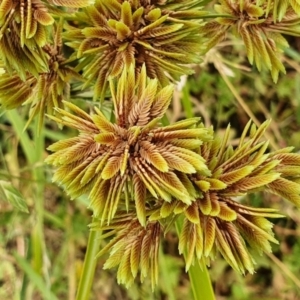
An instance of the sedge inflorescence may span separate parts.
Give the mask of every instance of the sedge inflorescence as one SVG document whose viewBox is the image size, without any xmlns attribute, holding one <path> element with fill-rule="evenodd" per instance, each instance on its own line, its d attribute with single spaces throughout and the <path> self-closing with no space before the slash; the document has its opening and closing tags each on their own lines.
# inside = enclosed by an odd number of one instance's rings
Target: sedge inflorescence
<svg viewBox="0 0 300 300">
<path fill-rule="evenodd" d="M 105 93 L 105 87 L 109 77 L 115 77 L 120 75 L 124 67 L 129 67 L 133 62 L 137 73 L 144 64 L 148 78 L 157 78 L 162 86 L 166 85 L 172 80 L 178 80 L 182 74 L 191 74 L 191 68 L 187 64 L 200 62 L 201 43 L 200 26 L 204 23 L 201 19 L 205 13 L 201 8 L 201 1 L 175 1 L 163 0 L 159 1 L 143 0 L 130 1 L 104 0 L 96 0 L 95 5 L 88 7 L 82 12 L 78 13 L 79 19 L 84 21 L 78 26 L 69 25 L 65 34 L 66 39 L 71 41 L 67 44 L 77 50 L 76 54 L 80 61 L 79 69 L 83 70 L 84 75 L 88 80 L 86 84 L 93 83 L 94 89 L 94 98 L 103 97 Z"/>
<path fill-rule="evenodd" d="M 62 107 L 62 100 L 68 100 L 70 96 L 70 81 L 75 78 L 78 82 L 82 80 L 80 75 L 76 72 L 72 66 L 67 64 L 63 51 L 62 31 L 64 22 L 62 18 L 59 18 L 59 14 L 50 14 L 51 8 L 50 4 L 55 4 L 59 6 L 74 7 L 81 7 L 90 4 L 90 0 L 57 0 L 49 1 L 50 3 L 39 0 L 5 0 L 0 2 L 0 65 L 4 71 L 0 78 L 0 100 L 1 106 L 5 109 L 13 109 L 21 105 L 30 104 L 29 119 L 26 128 L 35 116 L 39 116 L 39 129 L 42 128 L 45 113 L 54 114 L 53 107 Z M 55 22 L 54 15 L 59 20 Z"/>
<path fill-rule="evenodd" d="M 73 199 L 87 193 L 90 200 L 90 206 L 98 221 L 91 224 L 92 229 L 107 231 L 106 235 L 113 237 L 109 243 L 99 254 L 110 253 L 106 268 L 119 265 L 118 281 L 129 286 L 140 271 L 142 281 L 150 271 L 153 287 L 158 280 L 158 249 L 162 234 L 167 232 L 178 218 L 184 217 L 183 227 L 179 239 L 179 251 L 186 254 L 186 270 L 196 261 L 204 259 L 208 262 L 214 258 L 218 250 L 233 268 L 242 273 L 248 271 L 253 274 L 255 262 L 249 248 L 260 253 L 271 251 L 270 242 L 277 243 L 272 230 L 272 223 L 266 219 L 282 217 L 274 208 L 257 208 L 241 204 L 236 198 L 262 190 L 281 196 L 300 206 L 300 155 L 291 153 L 291 148 L 268 153 L 268 141 L 261 140 L 269 121 L 257 128 L 248 123 L 235 150 L 229 144 L 229 128 L 222 139 L 213 136 L 212 129 L 204 128 L 197 118 L 188 119 L 162 127 L 160 120 L 168 108 L 172 94 L 172 85 L 159 89 L 157 80 L 147 79 L 145 67 L 136 77 L 133 66 L 124 70 L 117 84 L 112 80 L 110 84 L 116 122 L 111 123 L 98 109 L 92 117 L 70 103 L 66 105 L 74 114 L 57 108 L 58 116 L 53 118 L 58 122 L 76 129 L 80 132 L 77 137 L 57 142 L 48 148 L 53 152 L 46 161 L 56 166 L 54 180 L 63 186 Z"/>
<path fill-rule="evenodd" d="M 275 83 L 278 79 L 279 72 L 285 73 L 285 68 L 280 59 L 281 54 L 289 45 L 287 41 L 283 35 L 298 35 L 300 30 L 299 7 L 299 3 L 297 8 L 296 1 L 291 1 L 290 5 L 285 1 L 272 2 L 268 0 L 259 1 L 251 0 L 221 0 L 214 7 L 215 11 L 219 13 L 221 16 L 207 23 L 202 29 L 204 36 L 208 38 L 207 47 L 208 49 L 216 45 L 226 37 L 227 33 L 231 31 L 237 36 L 241 37 L 246 49 L 249 62 L 255 65 L 259 71 L 264 68 L 270 71 Z"/>
<path fill-rule="evenodd" d="M 200 146 L 200 153 L 206 160 L 211 176 L 203 176 L 198 174 L 193 178 L 193 182 L 200 195 L 185 211 L 186 218 L 184 222 L 183 230 L 180 237 L 179 248 L 182 253 L 185 249 L 189 255 L 187 261 L 188 268 L 195 258 L 200 259 L 204 257 L 209 260 L 214 258 L 218 250 L 234 269 L 242 273 L 248 271 L 253 274 L 255 262 L 249 249 L 255 250 L 259 253 L 266 252 L 271 252 L 270 242 L 277 243 L 272 230 L 272 223 L 265 218 L 283 217 L 273 208 L 258 208 L 242 204 L 238 201 L 239 197 L 260 191 L 280 195 L 299 207 L 300 201 L 299 169 L 300 155 L 291 152 L 292 148 L 281 149 L 280 151 L 268 152 L 268 141 L 260 139 L 269 124 L 268 120 L 258 128 L 249 122 L 246 126 L 237 147 L 233 148 L 229 143 L 229 126 L 226 131 L 223 139 L 217 138 Z"/>
<path fill-rule="evenodd" d="M 260 69 L 266 67 L 276 82 L 279 72 L 286 71 L 278 55 L 289 45 L 282 34 L 299 35 L 299 6 L 296 1 L 244 0 L 221 0 L 215 6 L 216 16 L 202 10 L 207 1 L 157 0 L 50 0 L 6 0 L 0 2 L 0 103 L 3 108 L 12 109 L 24 104 L 31 104 L 27 126 L 39 114 L 39 129 L 42 128 L 45 112 L 59 125 L 75 129 L 78 135 L 56 142 L 47 148 L 52 152 L 45 161 L 55 167 L 53 181 L 62 186 L 72 199 L 87 195 L 94 219 L 90 230 L 102 230 L 104 239 L 109 239 L 97 256 L 108 255 L 104 268 L 118 267 L 118 282 L 130 286 L 139 274 L 141 282 L 150 274 L 153 289 L 158 280 L 158 259 L 159 247 L 164 235 L 182 221 L 182 226 L 179 230 L 179 252 L 185 255 L 186 271 L 197 261 L 204 261 L 209 265 L 219 252 L 234 269 L 242 273 L 254 272 L 255 261 L 252 252 L 271 252 L 271 243 L 277 243 L 269 219 L 283 217 L 276 209 L 256 207 L 239 199 L 260 191 L 281 196 L 300 207 L 300 154 L 292 153 L 292 147 L 268 152 L 268 143 L 263 137 L 268 121 L 257 127 L 250 122 L 246 126 L 236 147 L 232 147 L 228 128 L 222 138 L 215 136 L 212 128 L 206 128 L 199 117 L 187 118 L 168 125 L 165 116 L 171 104 L 175 83 L 181 76 L 192 73 L 191 64 L 199 63 L 206 50 L 219 43 L 230 30 L 244 42 L 249 61 Z M 81 86 L 92 100 L 108 100 L 96 104 L 90 113 L 71 102 L 71 92 L 77 93 Z M 104 107 L 111 107 L 109 113 Z M 59 9 L 62 5 L 69 9 Z"/>
<path fill-rule="evenodd" d="M 193 198 L 188 191 L 188 187 L 183 184 L 181 176 L 198 172 L 206 174 L 208 170 L 203 158 L 194 150 L 203 142 L 211 139 L 211 132 L 200 123 L 198 118 L 180 121 L 172 125 L 162 127 L 158 125 L 170 103 L 173 90 L 173 86 L 169 85 L 158 91 L 158 83 L 156 79 L 148 81 L 144 67 L 136 79 L 133 66 L 129 70 L 125 70 L 119 80 L 115 91 L 113 82 L 111 82 L 116 123 L 110 122 L 98 109 L 92 117 L 88 115 L 75 106 L 68 104 L 66 105 L 79 116 L 74 116 L 62 110 L 56 110 L 62 117 L 56 120 L 65 125 L 78 129 L 81 134 L 77 137 L 55 143 L 48 149 L 56 152 L 47 158 L 48 162 L 58 167 L 54 180 L 64 185 L 71 196 L 75 198 L 89 191 L 91 206 L 96 216 L 100 217 L 102 223 L 110 224 L 119 206 L 120 199 L 125 197 L 126 207 L 130 207 L 130 202 L 134 201 L 139 221 L 144 226 L 146 222 L 147 191 L 156 199 L 162 199 L 169 202 L 174 197 L 185 203 L 190 204 Z"/>
<path fill-rule="evenodd" d="M 71 79 L 75 78 L 82 81 L 81 77 L 74 69 L 74 68 L 66 64 L 66 59 L 62 52 L 62 40 L 61 36 L 62 28 L 62 21 L 55 28 L 52 33 L 53 43 L 48 43 L 41 48 L 47 60 L 47 64 L 48 68 L 47 72 L 42 72 L 35 76 L 31 73 L 27 72 L 25 81 L 20 78 L 18 71 L 9 72 L 8 68 L 4 68 L 5 72 L 0 79 L 0 89 L 2 106 L 6 109 L 12 109 L 25 104 L 30 104 L 29 118 L 27 122 L 26 127 L 29 125 L 35 116 L 39 115 L 39 130 L 42 129 L 45 113 L 51 114 L 55 114 L 54 108 L 63 107 L 63 100 L 69 99 L 70 95 L 70 83 Z M 44 92 L 47 88 L 47 93 Z"/>
</svg>

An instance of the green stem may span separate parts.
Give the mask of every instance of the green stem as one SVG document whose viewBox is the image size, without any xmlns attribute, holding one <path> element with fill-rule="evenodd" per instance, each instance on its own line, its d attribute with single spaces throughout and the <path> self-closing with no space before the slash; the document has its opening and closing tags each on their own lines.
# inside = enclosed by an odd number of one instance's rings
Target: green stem
<svg viewBox="0 0 300 300">
<path fill-rule="evenodd" d="M 191 285 L 194 297 L 195 300 L 201 300 L 199 299 L 208 300 L 214 300 L 215 298 L 214 292 L 212 286 L 209 274 L 206 266 L 203 260 L 199 261 L 196 261 L 194 265 L 191 266 L 188 272 L 189 272 L 190 282 L 191 280 Z"/>
<path fill-rule="evenodd" d="M 194 300 L 215 300 L 215 296 L 213 290 L 209 274 L 206 266 L 203 260 L 199 261 L 196 260 L 194 264 L 190 267 L 188 272 L 189 274 L 191 286 L 194 298 Z M 176 224 L 176 228 L 178 237 L 182 229 L 183 223 L 182 219 L 177 219 Z M 183 256 L 186 256 L 185 252 Z"/>
<path fill-rule="evenodd" d="M 77 293 L 76 298 L 76 300 L 89 300 L 90 298 L 90 294 L 97 262 L 96 256 L 99 251 L 101 232 L 102 231 L 92 231 L 91 229 L 89 236 L 88 244 L 85 256 L 83 270 L 81 276 Z"/>
</svg>

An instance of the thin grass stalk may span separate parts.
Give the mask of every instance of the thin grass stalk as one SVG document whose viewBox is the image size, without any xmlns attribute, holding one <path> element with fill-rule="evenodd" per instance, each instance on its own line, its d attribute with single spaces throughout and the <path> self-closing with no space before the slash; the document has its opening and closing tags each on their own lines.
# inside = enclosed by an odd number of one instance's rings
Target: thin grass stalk
<svg viewBox="0 0 300 300">
<path fill-rule="evenodd" d="M 37 221 L 31 233 L 32 262 L 34 270 L 39 274 L 42 275 L 43 271 L 43 253 L 45 250 L 45 242 L 43 229 L 44 219 L 44 185 L 45 179 L 42 165 L 36 167 L 35 165 L 41 161 L 44 149 L 44 137 L 41 131 L 39 135 L 35 133 L 34 141 L 30 140 L 28 133 L 24 131 L 25 123 L 16 110 L 7 111 L 7 116 L 20 140 L 20 144 L 28 162 L 32 169 L 32 176 L 33 180 L 36 184 L 34 190 L 36 217 Z M 38 122 L 36 122 L 36 127 L 38 126 Z"/>
<path fill-rule="evenodd" d="M 259 121 L 253 113 L 250 108 L 237 91 L 234 86 L 224 72 L 218 63 L 215 63 L 215 65 L 222 78 L 233 95 L 239 104 L 246 113 L 253 121 L 256 125 L 258 128 L 261 124 Z M 274 140 L 273 136 L 266 131 L 264 134 L 267 139 L 269 140 L 270 144 L 274 150 L 278 150 L 279 148 L 278 146 Z"/>
<path fill-rule="evenodd" d="M 190 280 L 192 292 L 193 294 L 194 300 L 215 300 L 215 297 L 210 278 L 207 268 L 203 260 L 199 261 L 195 261 L 194 265 L 190 267 L 188 272 Z M 179 218 L 176 222 L 176 227 L 178 236 L 182 229 L 183 223 L 183 219 Z M 183 256 L 186 256 L 185 252 Z"/>
<path fill-rule="evenodd" d="M 35 207 L 37 215 L 36 231 L 35 244 L 33 245 L 34 249 L 37 249 L 37 253 L 36 257 L 39 258 L 37 262 L 36 270 L 41 274 L 43 273 L 43 264 L 44 252 L 46 251 L 44 233 L 44 189 L 45 177 L 44 173 L 43 164 L 37 166 L 33 166 L 33 178 L 36 183 L 36 192 L 35 190 L 36 198 Z M 35 151 L 35 157 L 36 163 L 43 161 L 43 152 L 45 147 L 44 143 L 44 139 L 43 130 L 38 133 L 38 120 L 36 120 L 35 125 L 34 141 Z M 49 276 L 47 272 L 45 274 L 45 278 L 48 284 L 50 284 Z"/>
</svg>

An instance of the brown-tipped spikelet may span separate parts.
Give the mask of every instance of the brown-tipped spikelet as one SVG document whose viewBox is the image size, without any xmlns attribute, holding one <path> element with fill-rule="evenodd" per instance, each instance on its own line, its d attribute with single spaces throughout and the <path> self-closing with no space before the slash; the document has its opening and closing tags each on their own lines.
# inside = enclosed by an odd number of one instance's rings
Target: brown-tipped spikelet
<svg viewBox="0 0 300 300">
<path fill-rule="evenodd" d="M 125 199 L 127 209 L 130 202 L 134 200 L 138 219 L 144 227 L 146 223 L 145 207 L 152 204 L 146 202 L 148 192 L 155 199 L 161 199 L 168 202 L 174 197 L 187 204 L 191 204 L 194 199 L 181 179 L 183 175 L 197 173 L 205 175 L 210 175 L 204 160 L 197 152 L 203 141 L 211 140 L 211 131 L 203 127 L 198 118 L 188 119 L 163 127 L 158 124 L 170 104 L 174 86 L 169 85 L 159 90 L 157 79 L 147 80 L 145 66 L 136 78 L 132 64 L 128 71 L 124 70 L 115 89 L 114 81 L 110 82 L 112 98 L 115 113 L 116 123 L 110 122 L 98 108 L 92 117 L 70 103 L 66 103 L 67 107 L 77 115 L 57 108 L 59 118 L 51 117 L 60 123 L 77 129 L 80 133 L 77 137 L 60 141 L 50 146 L 49 150 L 55 152 L 47 158 L 47 162 L 57 167 L 53 180 L 63 185 L 73 199 L 88 192 L 91 201 L 90 205 L 95 215 L 99 217 L 102 223 L 110 223 L 118 209 L 120 199 Z"/>
<path fill-rule="evenodd" d="M 219 0 L 220 4 L 215 5 L 215 10 L 222 16 L 206 24 L 202 29 L 205 37 L 210 38 L 206 48 L 211 48 L 225 38 L 227 32 L 232 29 L 235 34 L 241 37 L 245 45 L 249 62 L 256 65 L 259 72 L 263 67 L 271 71 L 272 77 L 275 83 L 278 79 L 279 72 L 285 73 L 285 69 L 280 59 L 280 56 L 284 49 L 288 47 L 288 43 L 282 34 L 293 35 L 300 36 L 299 16 L 290 8 L 285 11 L 284 15 L 280 15 L 279 20 L 277 20 L 277 10 L 269 3 L 272 1 L 266 0 L 262 1 L 248 0 L 241 1 L 237 0 Z M 288 1 L 278 1 L 278 3 L 286 2 Z"/>
<path fill-rule="evenodd" d="M 194 184 L 201 196 L 184 210 L 185 217 L 184 224 L 181 234 L 179 245 L 180 252 L 188 252 L 186 264 L 188 269 L 194 259 L 209 258 L 213 259 L 217 249 L 222 255 L 233 268 L 243 273 L 247 271 L 254 273 L 254 261 L 248 249 L 248 247 L 260 253 L 265 252 L 271 252 L 270 242 L 277 243 L 272 230 L 272 224 L 265 218 L 275 218 L 282 217 L 275 209 L 267 208 L 257 208 L 241 204 L 236 198 L 261 190 L 280 195 L 300 207 L 300 154 L 288 153 L 293 149 L 289 148 L 269 153 L 267 153 L 268 141 L 259 141 L 269 123 L 268 120 L 258 128 L 248 123 L 240 139 L 239 145 L 234 149 L 228 144 L 229 132 L 229 126 L 222 140 L 217 138 L 200 146 L 200 153 L 206 160 L 208 167 L 211 172 L 211 176 L 192 175 Z M 250 128 L 249 139 L 245 138 Z"/>
<path fill-rule="evenodd" d="M 124 284 L 127 288 L 131 285 L 139 273 L 140 277 L 140 281 L 143 282 L 144 278 L 150 275 L 153 290 L 158 281 L 159 266 L 158 261 L 159 247 L 161 239 L 161 233 L 163 229 L 162 225 L 157 221 L 148 221 L 143 228 L 137 219 L 134 211 L 129 212 L 125 211 L 119 211 L 112 222 L 109 226 L 99 226 L 99 222 L 95 222 L 90 225 L 91 230 L 103 230 L 103 236 L 114 236 L 110 241 L 98 254 L 98 257 L 106 253 L 109 253 L 109 257 L 104 264 L 104 269 L 109 269 L 118 266 L 117 278 L 119 284 Z"/>
<path fill-rule="evenodd" d="M 91 5 L 96 1 L 94 0 L 49 0 L 48 2 L 55 5 L 59 6 L 63 6 L 72 8 L 76 8 L 85 7 L 89 5 Z"/>
<path fill-rule="evenodd" d="M 178 80 L 181 75 L 191 73 L 192 69 L 185 65 L 199 62 L 203 42 L 200 35 L 199 30 L 202 23 L 201 18 L 205 13 L 201 8 L 201 1 L 190 1 L 184 2 L 180 0 L 152 1 L 139 0 L 135 1 L 113 0 L 96 0 L 95 5 L 87 8 L 77 14 L 79 20 L 83 21 L 81 26 L 66 26 L 67 31 L 65 37 L 70 40 L 69 45 L 77 50 L 77 56 L 81 60 L 78 68 L 83 69 L 84 77 L 88 79 L 87 84 L 95 81 L 94 90 L 94 98 L 103 97 L 108 76 L 114 77 L 120 75 L 124 67 L 135 63 L 136 72 L 140 71 L 143 64 L 145 64 L 147 76 L 151 78 L 157 78 L 162 86 L 169 84 L 170 79 Z"/>
</svg>

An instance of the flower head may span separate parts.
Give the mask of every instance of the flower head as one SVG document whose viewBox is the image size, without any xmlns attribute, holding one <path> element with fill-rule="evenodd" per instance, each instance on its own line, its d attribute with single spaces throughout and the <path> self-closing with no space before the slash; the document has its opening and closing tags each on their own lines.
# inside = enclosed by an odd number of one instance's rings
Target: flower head
<svg viewBox="0 0 300 300">
<path fill-rule="evenodd" d="M 105 237 L 109 237 L 111 241 L 98 253 L 98 257 L 109 252 L 109 257 L 105 263 L 103 268 L 112 268 L 118 266 L 118 282 L 130 286 L 139 273 L 142 282 L 149 272 L 151 276 L 152 288 L 157 283 L 158 273 L 158 250 L 161 238 L 174 224 L 175 220 L 180 216 L 184 217 L 179 239 L 179 251 L 187 253 L 185 258 L 186 270 L 197 260 L 205 259 L 209 263 L 210 259 L 214 259 L 218 250 L 234 269 L 244 274 L 247 271 L 253 274 L 255 262 L 252 256 L 253 250 L 259 253 L 266 252 L 272 252 L 270 242 L 277 243 L 272 230 L 273 224 L 266 218 L 278 218 L 283 217 L 276 209 L 268 208 L 258 208 L 242 204 L 238 201 L 237 197 L 256 192 L 261 190 L 282 196 L 300 207 L 300 154 L 291 153 L 292 147 L 272 152 L 267 152 L 268 142 L 260 139 L 269 124 L 269 120 L 258 128 L 248 123 L 245 128 L 238 145 L 235 149 L 228 144 L 230 131 L 228 127 L 223 138 L 205 142 L 200 147 L 200 154 L 206 159 L 206 163 L 210 172 L 181 173 L 177 175 L 195 200 L 188 204 L 173 196 L 171 201 L 165 201 L 161 198 L 155 199 L 152 194 L 148 196 L 148 204 L 146 208 L 146 221 L 143 227 L 133 207 L 128 210 L 119 210 L 112 221 L 108 224 L 103 224 L 102 220 L 95 220 L 90 226 L 92 230 L 102 230 Z M 156 204 L 150 206 L 151 201 Z"/>
<path fill-rule="evenodd" d="M 121 198 L 127 208 L 134 200 L 138 219 L 143 226 L 146 222 L 146 206 L 155 205 L 155 201 L 147 201 L 149 193 L 155 199 L 161 199 L 168 202 L 174 197 L 187 204 L 191 204 L 194 198 L 189 192 L 188 187 L 192 184 L 184 184 L 181 179 L 185 174 L 199 173 L 205 175 L 209 173 L 204 160 L 197 152 L 203 141 L 211 140 L 211 132 L 200 123 L 198 118 L 187 119 L 168 126 L 158 126 L 159 122 L 169 106 L 172 97 L 173 87 L 169 85 L 159 90 L 157 79 L 147 80 L 146 69 L 142 67 L 141 73 L 135 78 L 134 66 L 130 66 L 129 71 L 124 70 L 118 82 L 116 90 L 113 80 L 110 84 L 116 122 L 110 122 L 100 110 L 96 109 L 96 114 L 90 116 L 72 104 L 66 103 L 67 107 L 77 114 L 77 116 L 63 110 L 56 109 L 61 118 L 53 118 L 58 122 L 77 129 L 81 133 L 77 137 L 57 142 L 48 148 L 55 153 L 47 157 L 47 162 L 55 165 L 57 169 L 54 176 L 54 180 L 62 184 L 73 199 L 88 192 L 94 214 L 100 217 L 102 222 L 109 222 L 113 219 Z"/>
<path fill-rule="evenodd" d="M 49 72 L 48 60 L 46 55 L 42 49 L 46 44 L 49 37 L 48 30 L 50 25 L 53 25 L 54 19 L 49 11 L 53 10 L 53 7 L 49 6 L 48 2 L 59 6 L 74 7 L 83 7 L 91 4 L 93 0 L 52 0 L 48 1 L 38 0 L 0 0 L 0 57 L 9 73 L 15 71 L 24 82 L 27 78 L 28 73 L 36 77 L 40 73 Z"/>
<path fill-rule="evenodd" d="M 36 76 L 37 76 L 39 72 L 47 72 L 48 68 L 47 61 L 41 47 L 45 45 L 47 41 L 47 26 L 53 24 L 54 20 L 52 16 L 49 14 L 45 4 L 40 0 L 24 1 L 16 0 L 3 0 L 0 4 L 0 56 L 8 70 L 11 71 L 16 70 L 21 78 L 25 80 L 27 71 Z"/>
<path fill-rule="evenodd" d="M 6 109 L 12 109 L 24 104 L 31 104 L 31 109 L 29 113 L 29 119 L 26 126 L 30 123 L 35 116 L 39 114 L 39 128 L 41 128 L 43 123 L 45 112 L 49 114 L 55 113 L 53 109 L 55 107 L 62 107 L 63 105 L 62 101 L 69 99 L 70 82 L 71 78 L 75 78 L 78 80 L 82 80 L 78 73 L 70 66 L 66 64 L 66 59 L 62 52 L 62 40 L 61 36 L 62 26 L 62 20 L 54 27 L 53 34 L 53 44 L 48 43 L 41 48 L 43 55 L 47 60 L 47 72 L 42 72 L 35 76 L 27 71 L 25 81 L 20 78 L 19 73 L 15 71 L 11 73 L 7 72 L 0 75 L 0 104 Z"/>
<path fill-rule="evenodd" d="M 211 172 L 210 176 L 197 175 L 193 177 L 193 181 L 201 195 L 198 199 L 189 206 L 184 212 L 186 216 L 180 239 L 179 248 L 181 252 L 187 249 L 188 255 L 186 263 L 188 268 L 195 258 L 199 259 L 203 257 L 213 259 L 217 249 L 232 267 L 242 273 L 246 271 L 253 273 L 255 263 L 250 253 L 249 247 L 260 253 L 265 252 L 271 252 L 270 242 L 277 243 L 272 230 L 272 223 L 265 218 L 283 217 L 275 209 L 267 208 L 257 208 L 241 204 L 236 198 L 258 191 L 263 191 L 278 194 L 300 207 L 300 154 L 289 153 L 293 148 L 267 153 L 268 141 L 259 141 L 269 122 L 265 122 L 258 129 L 249 122 L 242 135 L 238 146 L 234 149 L 228 144 L 229 132 L 228 128 L 223 139 L 215 139 L 200 146 L 200 153 L 206 160 L 208 167 Z M 248 141 L 246 136 L 249 129 L 250 131 Z"/>
<path fill-rule="evenodd" d="M 256 65 L 259 72 L 263 67 L 271 71 L 272 77 L 275 83 L 278 79 L 279 72 L 285 73 L 285 69 L 279 57 L 283 50 L 289 46 L 282 34 L 295 35 L 300 36 L 299 17 L 290 7 L 286 10 L 282 16 L 280 15 L 278 21 L 276 9 L 270 9 L 270 1 L 263 1 L 247 0 L 243 1 L 233 0 L 219 0 L 220 4 L 215 5 L 215 10 L 219 13 L 224 16 L 207 23 L 203 28 L 204 36 L 209 38 L 207 46 L 209 49 L 225 38 L 227 32 L 232 29 L 235 34 L 241 37 L 245 45 L 249 62 Z"/>
<path fill-rule="evenodd" d="M 167 85 L 172 78 L 178 80 L 181 75 L 191 73 L 192 69 L 184 65 L 198 62 L 202 44 L 199 29 L 201 22 L 197 19 L 202 17 L 204 12 L 200 10 L 201 1 L 190 1 L 184 2 L 178 0 L 174 1 L 166 0 L 161 1 L 147 0 L 130 1 L 118 0 L 107 1 L 103 0 L 97 0 L 94 6 L 87 7 L 83 12 L 78 12 L 78 19 L 83 21 L 83 29 L 72 26 L 67 26 L 66 38 L 72 40 L 68 44 L 77 50 L 77 55 L 80 59 L 80 66 L 84 71 L 84 76 L 88 79 L 87 83 L 96 80 L 94 97 L 104 96 L 106 83 L 109 76 L 115 77 L 120 75 L 124 67 L 135 63 L 136 71 L 140 71 L 143 64 L 146 68 L 147 76 L 151 78 L 157 78 L 163 86 Z"/>
</svg>

